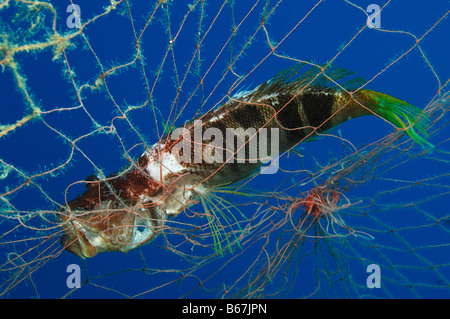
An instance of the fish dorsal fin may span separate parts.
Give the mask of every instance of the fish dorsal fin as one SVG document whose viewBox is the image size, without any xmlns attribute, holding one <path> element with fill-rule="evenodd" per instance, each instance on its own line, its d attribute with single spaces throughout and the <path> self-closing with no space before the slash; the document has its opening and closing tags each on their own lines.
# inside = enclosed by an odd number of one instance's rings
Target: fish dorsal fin
<svg viewBox="0 0 450 319">
<path fill-rule="evenodd" d="M 340 90 L 344 89 L 351 92 L 356 90 L 366 83 L 364 79 L 356 77 L 350 78 L 355 72 L 339 67 L 335 67 L 331 64 L 326 64 L 319 66 L 312 65 L 308 63 L 298 63 L 281 71 L 268 81 L 259 86 L 254 98 L 258 98 L 258 96 L 266 96 L 283 91 L 296 93 L 304 89 L 318 90 L 320 87 L 323 91 Z M 323 73 L 321 70 L 325 68 Z"/>
</svg>

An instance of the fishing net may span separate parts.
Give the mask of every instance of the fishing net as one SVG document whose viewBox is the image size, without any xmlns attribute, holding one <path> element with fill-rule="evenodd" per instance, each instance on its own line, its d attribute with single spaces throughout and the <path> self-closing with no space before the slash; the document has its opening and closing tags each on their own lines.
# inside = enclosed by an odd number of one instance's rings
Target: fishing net
<svg viewBox="0 0 450 319">
<path fill-rule="evenodd" d="M 62 298 L 94 297 L 169 298 L 289 298 L 450 297 L 449 170 L 449 96 L 450 66 L 446 53 L 450 51 L 448 1 L 434 1 L 425 6 L 419 1 L 384 1 L 374 4 L 369 1 L 199 1 L 81 1 L 73 2 L 5 0 L 0 2 L 1 115 L 0 120 L 0 296 L 8 298 L 27 297 Z M 136 162 L 140 155 L 172 130 L 272 78 L 275 74 L 302 62 L 318 68 L 331 64 L 351 71 L 366 81 L 358 87 L 390 94 L 423 110 L 430 120 L 426 127 L 432 147 L 417 145 L 405 132 L 376 115 L 353 119 L 306 142 L 300 143 L 279 155 L 268 168 L 275 174 L 258 172 L 245 180 L 217 190 L 206 199 L 165 222 L 153 242 L 124 254 L 119 252 L 103 253 L 85 261 L 66 251 L 59 241 L 63 232 L 58 214 L 68 209 L 68 203 L 86 190 L 86 177 L 92 175 L 101 180 Z"/>
</svg>

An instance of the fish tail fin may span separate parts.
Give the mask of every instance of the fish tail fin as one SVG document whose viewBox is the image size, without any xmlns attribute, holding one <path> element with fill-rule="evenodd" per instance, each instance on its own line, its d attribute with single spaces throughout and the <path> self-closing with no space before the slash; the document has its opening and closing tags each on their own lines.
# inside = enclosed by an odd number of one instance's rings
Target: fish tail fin
<svg viewBox="0 0 450 319">
<path fill-rule="evenodd" d="M 429 123 L 429 117 L 420 109 L 403 101 L 383 93 L 370 90 L 362 90 L 358 92 L 364 96 L 364 100 L 369 102 L 365 104 L 368 108 L 394 125 L 399 128 L 403 128 L 408 135 L 412 138 L 412 140 L 421 145 L 426 147 L 433 148 L 432 144 L 426 140 L 428 136 L 426 129 Z"/>
</svg>

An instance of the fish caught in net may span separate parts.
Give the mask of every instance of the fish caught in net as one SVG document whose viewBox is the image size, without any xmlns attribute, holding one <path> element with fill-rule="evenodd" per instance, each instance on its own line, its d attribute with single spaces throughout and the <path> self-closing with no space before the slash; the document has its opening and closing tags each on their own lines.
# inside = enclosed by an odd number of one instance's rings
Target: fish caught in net
<svg viewBox="0 0 450 319">
<path fill-rule="evenodd" d="M 424 9 L 414 2 L 388 1 L 375 5 L 371 3 L 304 1 L 158 1 L 82 1 L 66 3 L 15 0 L 0 3 L 2 114 L 0 121 L 0 293 L 1 297 L 266 298 L 448 297 L 450 276 L 450 222 L 445 200 L 449 198 L 449 130 L 448 125 L 450 67 L 446 53 L 450 6 L 441 0 Z M 408 6 L 409 18 L 397 17 Z"/>
</svg>

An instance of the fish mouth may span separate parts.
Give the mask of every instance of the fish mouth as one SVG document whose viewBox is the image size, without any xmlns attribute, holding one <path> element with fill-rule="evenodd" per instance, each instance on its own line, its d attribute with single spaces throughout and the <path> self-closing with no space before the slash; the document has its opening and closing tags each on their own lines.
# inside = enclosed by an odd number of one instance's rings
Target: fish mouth
<svg viewBox="0 0 450 319">
<path fill-rule="evenodd" d="M 61 238 L 61 244 L 63 248 L 72 253 L 83 259 L 90 258 L 94 257 L 98 252 L 98 248 L 92 245 L 86 237 L 82 226 L 76 221 L 69 222 L 64 234 Z"/>
<path fill-rule="evenodd" d="M 107 208 L 98 209 L 91 212 L 71 212 L 72 217 L 64 215 L 65 222 L 62 227 L 64 232 L 61 241 L 63 248 L 83 259 L 95 257 L 97 253 L 119 251 L 125 253 L 147 243 L 153 239 L 163 221 L 158 208 L 159 207 L 139 204 L 132 208 L 111 210 Z"/>
</svg>

